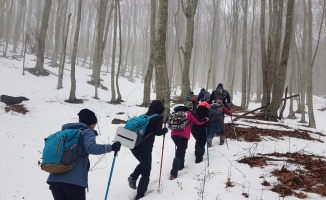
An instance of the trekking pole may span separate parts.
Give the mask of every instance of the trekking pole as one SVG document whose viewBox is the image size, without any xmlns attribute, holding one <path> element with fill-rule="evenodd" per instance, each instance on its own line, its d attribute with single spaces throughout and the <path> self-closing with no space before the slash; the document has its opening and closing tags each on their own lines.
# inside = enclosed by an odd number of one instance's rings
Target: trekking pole
<svg viewBox="0 0 326 200">
<path fill-rule="evenodd" d="M 209 158 L 208 145 L 208 136 L 207 125 L 206 128 L 206 148 L 207 154 L 208 166 L 209 168 Z"/>
<path fill-rule="evenodd" d="M 165 137 L 165 133 L 163 136 L 163 142 L 162 149 L 161 158 L 160 169 L 159 180 L 157 192 L 160 193 L 161 191 L 160 187 L 161 185 L 161 174 L 162 170 L 163 156 L 164 151 Z M 164 128 L 166 128 L 166 121 L 164 124 Z"/>
<path fill-rule="evenodd" d="M 109 178 L 107 187 L 105 196 L 105 200 L 107 200 L 108 193 L 111 181 L 113 171 L 115 163 L 115 162 L 117 155 L 117 153 L 119 152 L 115 151 L 113 160 L 112 164 Z"/>
</svg>

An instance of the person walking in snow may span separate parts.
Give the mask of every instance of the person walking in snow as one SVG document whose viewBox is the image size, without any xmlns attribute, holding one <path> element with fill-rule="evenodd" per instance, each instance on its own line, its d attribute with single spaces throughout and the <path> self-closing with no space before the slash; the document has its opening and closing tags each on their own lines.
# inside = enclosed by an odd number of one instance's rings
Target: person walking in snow
<svg viewBox="0 0 326 200">
<path fill-rule="evenodd" d="M 209 123 L 205 123 L 201 125 L 198 125 L 194 123 L 192 123 L 191 128 L 191 132 L 196 141 L 195 144 L 195 163 L 199 163 L 203 161 L 203 155 L 205 154 L 206 136 L 207 138 L 206 132 L 209 127 L 208 128 Z M 198 104 L 197 109 L 195 113 L 195 117 L 198 119 L 202 119 L 208 117 L 208 116 L 210 105 L 206 102 L 205 101 Z"/>
<path fill-rule="evenodd" d="M 78 113 L 79 119 L 79 123 L 69 123 L 62 126 L 62 130 L 67 129 L 82 129 L 81 143 L 84 144 L 78 146 L 76 155 L 85 155 L 78 160 L 73 168 L 69 171 L 62 173 L 50 173 L 47 182 L 52 193 L 54 200 L 86 200 L 85 190 L 88 186 L 88 174 L 90 166 L 89 154 L 98 155 L 103 154 L 114 151 L 114 152 L 119 151 L 121 146 L 120 142 L 114 142 L 112 145 L 108 144 L 97 144 L 95 139 L 98 134 L 94 129 L 97 123 L 97 118 L 94 112 L 88 109 L 83 109 Z"/>
<path fill-rule="evenodd" d="M 230 110 L 225 107 L 224 106 L 221 100 L 217 100 L 217 103 L 215 103 L 211 104 L 209 112 L 210 125 L 209 130 L 209 135 L 207 140 L 208 144 L 208 147 L 212 147 L 212 142 L 213 138 L 215 135 L 215 133 L 218 133 L 220 137 L 220 145 L 223 145 L 225 140 L 224 121 L 224 114 L 231 115 L 233 115 L 232 114 L 231 110 Z"/>
<path fill-rule="evenodd" d="M 161 116 L 153 117 L 150 121 L 147 127 L 143 138 L 146 138 L 141 143 L 134 147 L 131 151 L 134 156 L 139 162 L 139 163 L 131 174 L 128 178 L 129 186 L 133 189 L 137 190 L 137 194 L 134 200 L 137 200 L 145 196 L 145 193 L 147 190 L 150 179 L 150 175 L 152 163 L 152 154 L 153 144 L 155 140 L 155 136 L 160 136 L 165 135 L 168 131 L 167 127 L 162 128 L 163 122 L 163 117 L 161 115 L 165 109 L 162 101 L 158 100 L 154 100 L 150 105 L 146 115 L 151 116 L 149 115 L 158 114 Z M 141 176 L 140 181 L 139 179 L 138 188 L 136 185 L 137 179 Z"/>
<path fill-rule="evenodd" d="M 190 134 L 191 124 L 194 123 L 198 125 L 202 125 L 208 121 L 208 117 L 200 120 L 196 119 L 196 118 L 189 109 L 188 107 L 184 106 L 178 106 L 174 108 L 174 112 L 183 111 L 187 114 L 187 122 L 186 127 L 182 130 L 172 130 L 171 133 L 172 140 L 173 140 L 176 146 L 175 159 L 174 157 L 172 168 L 170 174 L 170 180 L 176 179 L 178 175 L 178 171 L 183 169 L 184 167 L 185 155 L 188 144 L 188 140 L 190 139 Z"/>
<path fill-rule="evenodd" d="M 212 92 L 212 93 L 208 102 L 209 104 L 216 103 L 218 99 L 222 100 L 222 101 L 224 105 L 225 106 L 229 108 L 231 105 L 231 101 L 230 96 L 228 92 L 228 91 L 223 88 L 223 84 L 221 83 L 220 82 L 217 86 L 216 90 Z"/>
</svg>

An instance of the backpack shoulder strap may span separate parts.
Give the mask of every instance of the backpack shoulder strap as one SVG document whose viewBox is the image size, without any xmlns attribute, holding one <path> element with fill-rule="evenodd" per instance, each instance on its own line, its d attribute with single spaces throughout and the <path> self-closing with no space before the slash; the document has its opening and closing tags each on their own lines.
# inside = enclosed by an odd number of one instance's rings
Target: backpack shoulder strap
<svg viewBox="0 0 326 200">
<path fill-rule="evenodd" d="M 139 145 L 140 144 L 150 136 L 154 133 L 152 132 L 150 133 L 145 137 L 143 139 L 142 138 L 140 142 L 139 140 L 139 143 L 135 145 L 135 147 Z M 152 118 L 153 118 L 157 116 L 159 116 L 159 114 L 154 114 L 150 116 L 148 116 L 144 114 L 140 116 L 145 116 L 148 120 L 148 121 Z"/>
</svg>

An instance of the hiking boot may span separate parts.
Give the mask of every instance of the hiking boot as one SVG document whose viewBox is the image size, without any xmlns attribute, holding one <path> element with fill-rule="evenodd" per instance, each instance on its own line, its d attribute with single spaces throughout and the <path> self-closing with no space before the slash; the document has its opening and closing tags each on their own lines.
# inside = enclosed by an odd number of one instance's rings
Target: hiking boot
<svg viewBox="0 0 326 200">
<path fill-rule="evenodd" d="M 207 142 L 208 147 L 212 147 L 212 142 L 213 138 L 209 138 L 208 137 Z"/>
<path fill-rule="evenodd" d="M 139 194 L 136 195 L 134 200 L 138 200 L 144 197 L 144 195 L 137 195 Z"/>
<path fill-rule="evenodd" d="M 196 158 L 195 161 L 196 164 L 202 162 L 203 160 L 203 158 Z"/>
<path fill-rule="evenodd" d="M 223 145 L 225 141 L 225 136 L 220 136 L 220 145 Z"/>
<path fill-rule="evenodd" d="M 130 188 L 131 188 L 135 190 L 137 189 L 136 185 L 136 181 L 133 180 L 131 176 L 129 176 L 128 179 L 129 184 Z"/>
<path fill-rule="evenodd" d="M 177 176 L 173 174 L 170 174 L 170 178 L 168 179 L 173 180 L 177 178 Z"/>
</svg>

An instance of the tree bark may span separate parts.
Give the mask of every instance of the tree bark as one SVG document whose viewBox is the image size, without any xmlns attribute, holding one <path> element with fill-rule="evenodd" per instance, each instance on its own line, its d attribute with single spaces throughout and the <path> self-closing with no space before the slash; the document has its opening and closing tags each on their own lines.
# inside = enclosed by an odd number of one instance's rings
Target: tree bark
<svg viewBox="0 0 326 200">
<path fill-rule="evenodd" d="M 251 81 L 252 73 L 252 58 L 253 54 L 254 40 L 255 20 L 255 12 L 256 0 L 254 0 L 253 5 L 252 17 L 251 34 L 250 54 L 249 56 L 248 71 L 247 91 L 247 95 L 246 99 L 247 99 L 246 103 L 245 108 L 248 109 L 250 101 L 251 87 L 252 79 Z"/>
<path fill-rule="evenodd" d="M 114 80 L 115 74 L 115 65 L 116 47 L 117 29 L 117 0 L 115 0 L 114 18 L 114 22 L 113 42 L 112 54 L 111 75 L 111 103 L 115 102 L 116 99 L 115 94 L 115 84 Z"/>
<path fill-rule="evenodd" d="M 105 27 L 105 19 L 108 0 L 100 0 L 100 2 L 97 8 L 97 19 L 96 36 L 93 60 L 93 73 L 92 78 L 95 88 L 95 94 L 94 98 L 98 99 L 98 88 L 100 85 L 100 75 L 102 62 L 103 56 L 103 45 L 105 45 L 103 42 L 104 31 Z"/>
<path fill-rule="evenodd" d="M 75 69 L 78 45 L 80 28 L 81 21 L 82 5 L 82 0 L 79 0 L 78 2 L 78 6 L 77 21 L 75 33 L 74 38 L 74 42 L 72 55 L 71 60 L 71 72 L 70 76 L 71 80 L 71 86 L 69 98 L 69 102 L 75 102 L 77 101 L 76 96 L 76 86 Z"/>
<path fill-rule="evenodd" d="M 63 42 L 64 41 L 62 53 L 61 57 L 60 66 L 58 70 L 58 80 L 57 89 L 61 89 L 63 86 L 62 87 L 63 77 L 64 68 L 65 62 L 66 52 L 67 40 L 69 31 L 69 27 L 71 16 L 71 12 L 68 17 L 67 27 L 66 34 L 64 37 L 64 38 Z"/>
<path fill-rule="evenodd" d="M 119 75 L 121 66 L 122 58 L 122 36 L 121 31 L 122 33 L 121 26 L 121 14 L 120 5 L 120 1 L 117 0 L 118 11 L 119 23 L 119 59 L 117 73 L 116 78 L 116 82 L 117 92 L 118 96 L 116 100 L 116 103 L 120 103 L 122 100 L 122 98 L 119 87 Z"/>
<path fill-rule="evenodd" d="M 159 15 L 158 30 L 157 41 L 156 43 L 154 52 L 155 52 L 156 84 L 156 90 L 157 92 L 156 99 L 161 100 L 164 102 L 165 111 L 164 112 L 163 116 L 168 116 L 170 112 L 170 92 L 168 74 L 167 70 L 166 55 L 166 47 L 165 49 L 167 27 L 168 19 L 168 0 L 160 0 L 159 3 Z"/>
<path fill-rule="evenodd" d="M 37 39 L 38 45 L 37 52 L 37 59 L 35 69 L 36 69 L 38 74 L 41 75 L 45 74 L 44 73 L 44 61 L 45 43 L 46 36 L 47 34 L 48 24 L 50 13 L 52 2 L 52 0 L 45 0 L 45 4 L 44 4 L 42 21 L 40 29 L 40 33 L 38 38 Z"/>
<path fill-rule="evenodd" d="M 183 0 L 182 1 L 182 6 L 184 14 L 187 20 L 186 33 L 185 49 L 184 54 L 184 65 L 182 75 L 182 83 L 181 100 L 184 101 L 190 92 L 190 87 L 189 72 L 192 53 L 193 47 L 194 24 L 194 16 L 195 16 L 198 3 L 198 0 L 187 0 L 187 2 L 185 6 Z"/>
<path fill-rule="evenodd" d="M 52 65 L 56 67 L 57 65 L 58 49 L 59 51 L 60 38 L 59 38 L 60 36 L 62 20 L 65 16 L 63 16 L 62 11 L 63 11 L 62 6 L 62 0 L 57 0 L 58 3 L 57 8 L 57 12 L 55 24 L 54 42 L 54 47 L 52 57 Z"/>
<path fill-rule="evenodd" d="M 151 0 L 151 7 L 150 26 L 150 54 L 148 66 L 147 71 L 145 77 L 144 84 L 144 88 L 143 101 L 142 106 L 147 107 L 150 105 L 150 96 L 151 86 L 151 82 L 153 75 L 153 71 L 155 64 L 154 55 L 155 55 L 154 51 L 155 47 L 155 30 L 156 10 L 156 0 Z"/>
<path fill-rule="evenodd" d="M 18 43 L 20 39 L 22 22 L 24 11 L 23 11 L 25 6 L 26 0 L 20 0 L 18 6 L 19 6 L 17 15 L 15 24 L 14 37 L 13 44 L 13 48 L 12 52 L 16 53 L 18 51 L 16 51 L 18 44 Z"/>
<path fill-rule="evenodd" d="M 277 63 L 276 68 L 277 73 L 275 74 L 273 88 L 272 98 L 271 105 L 270 103 L 268 110 L 271 112 L 269 113 L 272 118 L 277 118 L 277 112 L 281 104 L 285 83 L 287 69 L 287 65 L 288 61 L 292 38 L 293 28 L 293 22 L 294 4 L 294 0 L 288 0 L 287 9 L 286 20 L 285 33 L 283 47 L 281 58 L 281 63 Z"/>
<path fill-rule="evenodd" d="M 241 103 L 241 107 L 245 108 L 247 100 L 249 101 L 249 99 L 247 99 L 247 73 L 248 69 L 247 56 L 247 24 L 248 6 L 248 0 L 245 0 L 243 10 L 244 14 L 243 25 L 242 52 L 242 88 Z"/>
</svg>

